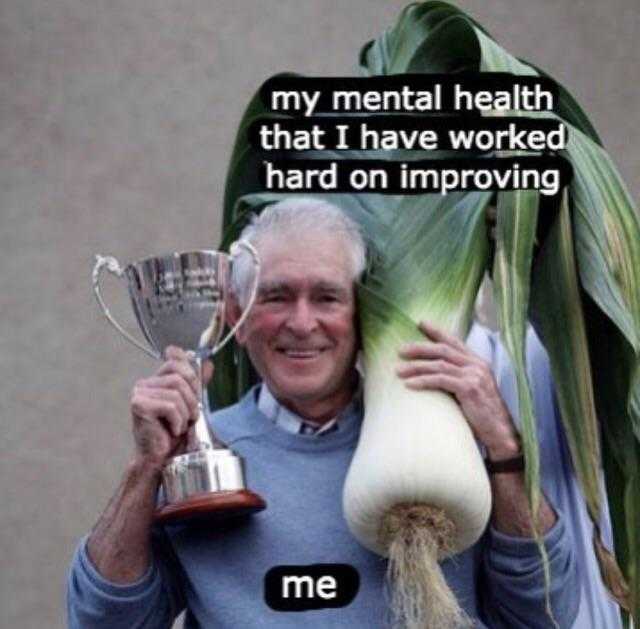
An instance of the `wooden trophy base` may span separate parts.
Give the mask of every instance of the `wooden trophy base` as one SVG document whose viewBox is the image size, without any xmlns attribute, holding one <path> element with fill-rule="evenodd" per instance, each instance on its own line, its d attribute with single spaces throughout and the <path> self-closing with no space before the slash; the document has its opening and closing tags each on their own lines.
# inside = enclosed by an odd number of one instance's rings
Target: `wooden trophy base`
<svg viewBox="0 0 640 629">
<path fill-rule="evenodd" d="M 196 494 L 183 501 L 166 505 L 156 510 L 154 519 L 157 524 L 182 524 L 222 519 L 250 514 L 265 509 L 266 503 L 259 495 L 246 489 L 234 490 L 210 492 Z"/>
</svg>

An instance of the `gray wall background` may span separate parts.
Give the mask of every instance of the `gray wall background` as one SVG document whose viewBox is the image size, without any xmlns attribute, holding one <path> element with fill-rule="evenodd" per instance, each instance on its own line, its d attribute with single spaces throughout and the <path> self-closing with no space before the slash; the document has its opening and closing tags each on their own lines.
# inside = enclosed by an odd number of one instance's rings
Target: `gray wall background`
<svg viewBox="0 0 640 629">
<path fill-rule="evenodd" d="M 88 2 L 77 0 L 5 0 L 0 5 L 0 323 L 0 420 L 1 424 L 0 481 L 3 499 L 0 515 L 0 627 L 65 627 L 64 596 L 66 568 L 77 540 L 92 526 L 114 489 L 131 452 L 127 397 L 133 381 L 156 366 L 120 339 L 99 314 L 89 287 L 94 253 L 111 253 L 124 262 L 159 252 L 216 246 L 224 177 L 237 124 L 249 98 L 267 75 L 287 69 L 311 75 L 344 75 L 353 71 L 360 45 L 388 26 L 405 2 L 396 0 L 271 0 L 233 3 L 221 0 L 119 0 Z M 640 128 L 640 48 L 634 40 L 640 30 L 640 9 L 636 0 L 461 0 L 460 6 L 476 17 L 512 52 L 543 67 L 573 91 L 595 123 L 636 199 L 640 190 Z M 124 289 L 111 281 L 106 292 L 115 313 L 132 321 Z"/>
</svg>

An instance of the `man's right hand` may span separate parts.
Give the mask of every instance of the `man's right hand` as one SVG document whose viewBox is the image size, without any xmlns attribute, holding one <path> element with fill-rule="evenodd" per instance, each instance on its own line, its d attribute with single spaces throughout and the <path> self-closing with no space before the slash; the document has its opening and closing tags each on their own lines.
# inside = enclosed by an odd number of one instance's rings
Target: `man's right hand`
<svg viewBox="0 0 640 629">
<path fill-rule="evenodd" d="M 192 428 L 198 416 L 198 401 L 202 392 L 200 379 L 188 357 L 186 352 L 179 348 L 171 346 L 165 350 L 165 361 L 153 376 L 138 380 L 133 387 L 130 405 L 133 423 L 133 431 L 137 457 L 141 463 L 159 472 L 170 457 L 182 453 L 194 437 Z M 213 365 L 208 360 L 203 368 L 205 381 L 209 380 L 213 372 Z"/>
<path fill-rule="evenodd" d="M 140 579 L 150 567 L 152 554 L 150 530 L 153 524 L 161 471 L 168 458 L 183 451 L 189 443 L 188 439 L 198 415 L 198 400 L 201 393 L 200 379 L 184 350 L 170 346 L 165 352 L 165 362 L 152 377 L 139 380 L 135 383 L 131 398 L 131 409 L 136 452 L 134 460 L 128 466 L 122 482 L 89 536 L 87 547 L 88 556 L 99 573 L 112 583 L 129 584 Z M 203 366 L 203 378 L 206 384 L 213 373 L 213 364 L 206 360 Z"/>
</svg>

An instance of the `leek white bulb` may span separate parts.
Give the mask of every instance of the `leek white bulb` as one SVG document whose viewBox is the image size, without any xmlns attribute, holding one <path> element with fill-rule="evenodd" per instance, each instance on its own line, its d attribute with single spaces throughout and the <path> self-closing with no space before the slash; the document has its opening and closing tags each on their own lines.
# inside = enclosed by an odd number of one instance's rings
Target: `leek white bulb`
<svg viewBox="0 0 640 629">
<path fill-rule="evenodd" d="M 393 591 L 392 611 L 404 627 L 458 627 L 464 624 L 464 616 L 444 580 L 436 561 L 462 551 L 476 542 L 487 526 L 491 508 L 491 488 L 481 456 L 468 423 L 452 396 L 439 391 L 410 391 L 395 374 L 389 352 L 379 352 L 374 362 L 366 365 L 364 392 L 365 414 L 359 442 L 346 478 L 343 495 L 344 514 L 351 532 L 365 547 L 381 555 L 390 557 L 389 574 Z"/>
<path fill-rule="evenodd" d="M 455 537 L 451 549 L 452 554 L 459 553 L 477 541 L 486 527 L 491 507 L 490 486 L 482 459 L 471 431 L 458 405 L 450 395 L 437 391 L 412 391 L 394 374 L 392 366 L 388 364 L 377 370 L 367 370 L 365 382 L 365 414 L 359 442 L 346 478 L 343 496 L 345 518 L 351 531 L 364 546 L 386 557 L 387 551 L 379 537 L 380 519 L 391 507 L 400 502 L 424 503 L 444 510 L 455 526 Z"/>
</svg>

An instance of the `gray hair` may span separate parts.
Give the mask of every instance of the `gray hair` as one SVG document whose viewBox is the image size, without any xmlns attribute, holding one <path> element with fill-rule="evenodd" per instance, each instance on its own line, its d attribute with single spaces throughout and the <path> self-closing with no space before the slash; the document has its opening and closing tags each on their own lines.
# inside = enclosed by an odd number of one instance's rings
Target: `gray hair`
<svg viewBox="0 0 640 629">
<path fill-rule="evenodd" d="M 348 249 L 352 263 L 352 270 L 354 282 L 360 278 L 366 267 L 366 246 L 359 226 L 348 215 L 335 205 L 327 201 L 305 197 L 292 197 L 268 206 L 258 215 L 254 214 L 241 233 L 239 239 L 247 240 L 254 246 L 267 236 L 276 237 L 280 234 L 287 238 L 294 231 L 306 234 L 327 234 L 333 237 L 341 235 Z M 253 263 L 248 253 L 243 250 L 233 262 L 231 277 L 231 289 L 243 308 L 247 303 L 253 275 Z"/>
</svg>

